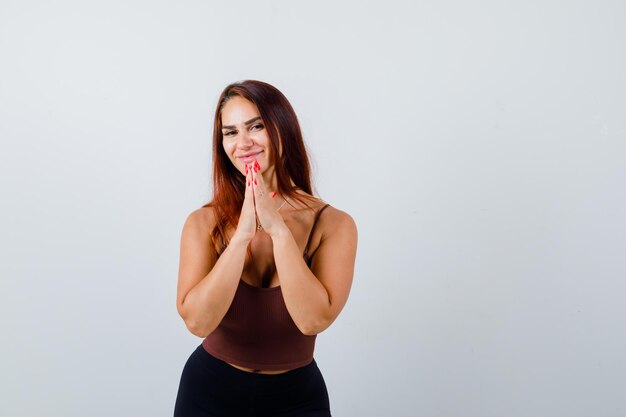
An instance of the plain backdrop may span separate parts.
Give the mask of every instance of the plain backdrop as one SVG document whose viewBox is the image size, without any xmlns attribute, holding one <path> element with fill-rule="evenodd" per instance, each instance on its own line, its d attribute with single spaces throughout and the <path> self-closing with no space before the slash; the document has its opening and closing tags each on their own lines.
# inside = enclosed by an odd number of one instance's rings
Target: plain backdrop
<svg viewBox="0 0 626 417">
<path fill-rule="evenodd" d="M 352 215 L 360 229 L 357 265 L 350 300 L 335 323 L 317 337 L 315 356 L 327 382 L 334 416 L 525 417 L 623 416 L 625 376 L 626 210 L 626 4 L 622 1 L 315 1 L 0 1 L 0 185 L 1 189 L 0 416 L 171 417 L 182 368 L 201 339 L 189 333 L 175 308 L 180 236 L 185 217 L 210 199 L 212 115 L 220 92 L 231 81 L 259 78 L 276 86 L 289 98 L 298 114 L 312 158 L 317 195 Z"/>
</svg>

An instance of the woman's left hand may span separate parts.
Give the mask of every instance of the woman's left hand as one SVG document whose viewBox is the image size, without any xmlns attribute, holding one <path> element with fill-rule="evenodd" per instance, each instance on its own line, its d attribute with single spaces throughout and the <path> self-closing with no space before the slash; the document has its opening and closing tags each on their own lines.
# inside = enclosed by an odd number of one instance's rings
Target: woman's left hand
<svg viewBox="0 0 626 417">
<path fill-rule="evenodd" d="M 277 212 L 275 200 L 272 198 L 271 194 L 267 189 L 263 179 L 263 176 L 258 174 L 257 170 L 253 168 L 252 173 L 255 210 L 259 221 L 264 231 L 268 233 L 271 236 L 285 226 L 282 216 Z"/>
</svg>

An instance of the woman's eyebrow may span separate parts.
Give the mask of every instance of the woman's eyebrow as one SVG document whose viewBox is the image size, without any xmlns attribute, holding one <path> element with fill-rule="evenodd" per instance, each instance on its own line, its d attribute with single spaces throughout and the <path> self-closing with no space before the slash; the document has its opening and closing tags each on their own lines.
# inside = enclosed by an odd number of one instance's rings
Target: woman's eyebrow
<svg viewBox="0 0 626 417">
<path fill-rule="evenodd" d="M 243 123 L 246 125 L 248 125 L 262 118 L 259 116 L 257 116 Z M 221 127 L 223 128 L 221 129 L 233 129 L 237 126 L 233 125 L 226 125 Z"/>
</svg>

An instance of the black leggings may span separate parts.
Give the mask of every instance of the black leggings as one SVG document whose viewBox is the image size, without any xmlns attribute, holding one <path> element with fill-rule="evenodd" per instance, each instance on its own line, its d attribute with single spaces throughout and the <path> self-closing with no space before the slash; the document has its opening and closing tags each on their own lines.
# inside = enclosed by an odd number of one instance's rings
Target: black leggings
<svg viewBox="0 0 626 417">
<path fill-rule="evenodd" d="M 248 372 L 236 368 L 210 355 L 200 344 L 190 356 L 183 369 L 174 411 L 174 417 L 305 417 L 331 417 L 329 399 L 325 381 L 314 359 L 309 365 L 280 374 L 264 374 Z"/>
</svg>

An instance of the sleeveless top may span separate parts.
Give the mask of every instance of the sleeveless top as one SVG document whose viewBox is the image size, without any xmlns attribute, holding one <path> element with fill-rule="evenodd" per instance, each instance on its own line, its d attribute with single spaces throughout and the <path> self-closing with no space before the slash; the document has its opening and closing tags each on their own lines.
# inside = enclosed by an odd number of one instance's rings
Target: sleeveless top
<svg viewBox="0 0 626 417">
<path fill-rule="evenodd" d="M 280 286 L 267 288 L 253 286 L 240 279 L 231 305 L 217 328 L 203 340 L 202 345 L 207 352 L 222 361 L 257 370 L 289 370 L 308 365 L 312 362 L 316 335 L 305 335 L 299 330 L 289 314 L 285 304 Z M 306 243 L 304 254 L 305 262 L 310 266 L 309 244 L 321 212 L 330 205 L 326 204 L 317 212 Z"/>
</svg>

